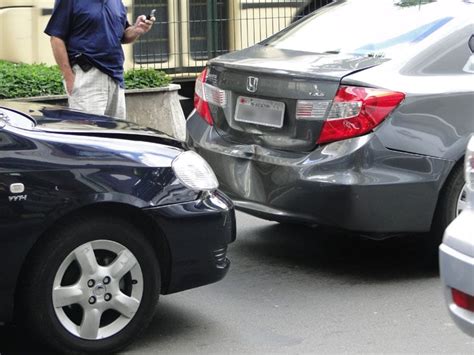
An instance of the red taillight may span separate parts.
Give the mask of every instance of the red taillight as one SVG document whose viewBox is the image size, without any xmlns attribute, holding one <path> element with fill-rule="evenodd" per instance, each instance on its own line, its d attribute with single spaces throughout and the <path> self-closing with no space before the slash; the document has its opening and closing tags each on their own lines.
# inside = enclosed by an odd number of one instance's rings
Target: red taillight
<svg viewBox="0 0 474 355">
<path fill-rule="evenodd" d="M 368 133 L 385 119 L 400 103 L 405 98 L 405 94 L 381 89 L 376 89 L 360 87 L 341 86 L 338 91 L 332 105 L 327 119 L 324 123 L 317 143 L 321 144 L 359 136 Z"/>
<path fill-rule="evenodd" d="M 452 291 L 452 295 L 454 303 L 461 308 L 474 312 L 474 296 L 470 295 L 469 295 L 458 290 L 453 288 Z"/>
<path fill-rule="evenodd" d="M 204 95 L 205 90 L 204 85 L 206 81 L 207 75 L 207 69 L 206 67 L 198 77 L 197 77 L 195 85 L 194 102 L 194 106 L 197 112 L 209 125 L 213 125 L 213 121 L 209 105 L 207 101 L 205 100 Z"/>
</svg>

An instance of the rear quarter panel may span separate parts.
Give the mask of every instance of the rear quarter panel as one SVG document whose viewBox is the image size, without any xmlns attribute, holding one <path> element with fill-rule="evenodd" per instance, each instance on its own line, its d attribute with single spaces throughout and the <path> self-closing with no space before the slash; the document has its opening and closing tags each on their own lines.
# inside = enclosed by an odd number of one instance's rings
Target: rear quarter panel
<svg viewBox="0 0 474 355">
<path fill-rule="evenodd" d="M 467 22 L 457 23 L 439 38 L 433 38 L 423 47 L 384 64 L 346 77 L 342 83 L 352 85 L 365 85 L 384 88 L 405 93 L 406 98 L 384 123 L 378 127 L 376 133 L 386 148 L 454 161 L 462 158 L 470 135 L 474 130 L 474 72 L 466 70 L 466 64 L 471 60 L 473 55 L 468 46 L 469 39 L 474 32 L 474 24 Z"/>
</svg>

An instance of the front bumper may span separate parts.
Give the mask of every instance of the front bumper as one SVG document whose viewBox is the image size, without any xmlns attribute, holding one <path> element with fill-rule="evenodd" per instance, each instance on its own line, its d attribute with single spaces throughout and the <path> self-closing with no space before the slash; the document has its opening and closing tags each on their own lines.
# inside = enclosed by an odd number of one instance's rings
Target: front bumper
<svg viewBox="0 0 474 355">
<path fill-rule="evenodd" d="M 226 256 L 227 246 L 236 239 L 236 224 L 234 207 L 231 200 L 221 192 L 217 191 L 212 193 L 206 193 L 198 200 L 181 204 L 176 204 L 143 210 L 152 218 L 162 231 L 167 241 L 170 253 L 169 282 L 162 291 L 164 295 L 216 282 L 225 276 L 230 266 L 230 262 Z"/>
<path fill-rule="evenodd" d="M 375 133 L 318 147 L 314 151 L 301 153 L 272 150 L 253 145 L 233 144 L 221 137 L 212 126 L 208 125 L 196 113 L 187 120 L 188 147 L 195 150 L 208 161 L 219 179 L 221 189 L 233 200 L 237 208 L 254 215 L 268 219 L 282 221 L 287 220 L 332 226 L 344 229 L 381 235 L 408 232 L 426 232 L 430 229 L 439 191 L 454 162 L 386 149 Z"/>
<path fill-rule="evenodd" d="M 474 337 L 474 312 L 459 307 L 454 303 L 452 293 L 453 288 L 470 295 L 474 295 L 474 241 L 472 238 L 474 227 L 474 210 L 466 210 L 450 224 L 446 230 L 443 241 L 439 249 L 439 262 L 441 279 L 444 286 L 445 299 L 447 304 L 450 315 L 457 325 L 461 329 L 467 334 Z"/>
</svg>

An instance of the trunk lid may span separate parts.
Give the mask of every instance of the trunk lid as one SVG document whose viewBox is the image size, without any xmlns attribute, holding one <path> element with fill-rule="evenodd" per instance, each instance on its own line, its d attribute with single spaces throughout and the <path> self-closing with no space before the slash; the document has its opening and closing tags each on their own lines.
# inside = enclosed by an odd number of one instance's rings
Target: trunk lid
<svg viewBox="0 0 474 355">
<path fill-rule="evenodd" d="M 260 44 L 242 51 L 232 53 L 212 60 L 209 65 L 206 83 L 225 91 L 225 107 L 210 104 L 214 125 L 218 133 L 228 141 L 241 144 L 254 144 L 271 148 L 292 151 L 309 151 L 315 148 L 322 126 L 336 94 L 341 80 L 344 76 L 380 64 L 388 59 L 334 54 L 317 54 L 278 49 Z M 305 118 L 304 114 L 308 112 L 309 106 L 312 110 L 313 118 Z"/>
</svg>

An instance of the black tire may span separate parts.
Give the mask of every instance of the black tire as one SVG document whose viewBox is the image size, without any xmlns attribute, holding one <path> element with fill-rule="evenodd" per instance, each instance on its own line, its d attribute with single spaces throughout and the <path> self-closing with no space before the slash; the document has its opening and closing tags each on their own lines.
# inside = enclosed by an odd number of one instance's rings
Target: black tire
<svg viewBox="0 0 474 355">
<path fill-rule="evenodd" d="M 102 217 L 82 217 L 67 225 L 60 227 L 48 238 L 41 241 L 32 258 L 29 262 L 23 285 L 18 294 L 20 298 L 24 326 L 35 334 L 38 339 L 61 352 L 90 353 L 109 353 L 118 351 L 131 343 L 148 324 L 153 316 L 160 292 L 160 273 L 158 261 L 152 247 L 141 232 L 131 224 L 114 218 Z M 88 242 L 97 243 L 98 240 L 105 240 L 105 243 L 115 242 L 128 249 L 136 259 L 143 277 L 141 297 L 138 308 L 129 319 L 123 329 L 108 337 L 96 340 L 85 339 L 71 333 L 60 321 L 53 304 L 53 283 L 60 267 L 72 251 Z M 129 273 L 124 276 L 120 276 L 115 279 L 116 285 L 123 285 L 126 275 L 133 285 L 137 285 L 137 280 L 132 280 Z M 102 321 L 102 314 L 98 317 Z M 93 248 L 98 261 L 97 253 Z M 103 305 L 106 300 L 101 300 Z"/>
<path fill-rule="evenodd" d="M 441 244 L 444 232 L 447 226 L 454 220 L 457 215 L 457 210 L 458 200 L 465 184 L 463 173 L 463 166 L 460 162 L 454 168 L 442 189 L 439 198 L 431 229 L 431 238 L 433 247 L 435 247 L 437 253 L 437 247 Z"/>
</svg>

